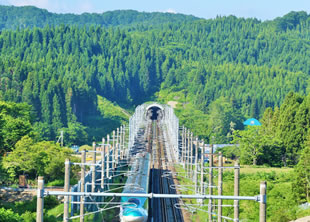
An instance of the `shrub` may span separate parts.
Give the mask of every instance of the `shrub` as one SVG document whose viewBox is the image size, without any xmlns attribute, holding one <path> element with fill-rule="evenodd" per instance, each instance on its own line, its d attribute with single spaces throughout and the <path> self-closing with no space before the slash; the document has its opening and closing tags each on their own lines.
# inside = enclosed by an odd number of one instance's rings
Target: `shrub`
<svg viewBox="0 0 310 222">
<path fill-rule="evenodd" d="M 23 219 L 16 213 L 15 213 L 10 209 L 0 208 L 0 221 L 7 222 L 19 222 Z"/>
</svg>

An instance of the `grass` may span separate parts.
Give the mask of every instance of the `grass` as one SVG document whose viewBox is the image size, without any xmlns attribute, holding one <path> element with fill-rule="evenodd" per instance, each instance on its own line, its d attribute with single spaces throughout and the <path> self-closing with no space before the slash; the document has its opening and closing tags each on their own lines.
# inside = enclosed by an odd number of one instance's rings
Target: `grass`
<svg viewBox="0 0 310 222">
<path fill-rule="evenodd" d="M 127 123 L 127 122 L 129 119 L 130 115 L 127 111 L 123 109 L 119 106 L 113 103 L 105 98 L 98 95 L 97 97 L 98 107 L 101 114 L 106 118 L 116 119 L 121 121 L 123 123 Z"/>
<path fill-rule="evenodd" d="M 254 196 L 259 195 L 260 183 L 262 181 L 267 181 L 267 221 L 272 222 L 281 222 L 293 220 L 310 214 L 310 209 L 301 209 L 294 200 L 294 191 L 293 186 L 294 170 L 291 168 L 276 168 L 260 166 L 241 166 L 240 173 L 240 196 Z M 240 220 L 247 221 L 258 221 L 259 211 L 259 203 L 252 201 L 240 201 Z M 223 195 L 233 195 L 234 191 L 234 173 L 232 169 L 224 170 L 223 181 Z M 192 215 L 191 221 L 204 221 L 208 217 L 207 208 L 208 199 L 204 201 L 206 206 L 201 208 L 203 210 L 196 210 Z M 192 178 L 185 178 L 178 176 L 179 181 L 181 185 L 194 185 Z M 233 218 L 233 207 L 223 207 L 223 215 Z M 233 201 L 224 199 L 223 204 L 228 205 L 233 205 Z M 184 173 L 184 169 L 180 166 L 175 166 L 177 172 Z M 214 185 L 217 185 L 217 170 L 214 170 Z M 185 203 L 196 203 L 196 200 L 185 200 Z M 181 192 L 184 194 L 192 194 L 192 191 Z M 217 192 L 216 188 L 212 191 L 216 196 Z M 207 182 L 208 175 L 207 173 L 205 180 Z M 216 208 L 214 212 L 218 212 Z M 200 181 L 199 176 L 197 181 Z"/>
<path fill-rule="evenodd" d="M 51 216 L 55 218 L 57 222 L 58 221 L 62 221 L 63 220 L 63 216 L 64 204 L 59 204 L 61 205 L 58 205 L 55 207 L 47 211 L 47 213 L 48 217 L 52 217 Z"/>
<path fill-rule="evenodd" d="M 48 211 L 47 212 L 47 218 L 53 218 L 53 221 L 63 221 L 63 216 L 64 204 L 61 204 Z M 92 214 L 84 217 L 84 221 L 87 222 L 87 221 L 98 222 L 102 222 L 103 220 L 102 214 Z M 80 218 L 77 218 L 70 221 L 76 222 L 79 222 L 80 220 Z M 69 209 L 71 209 L 70 205 L 69 204 Z"/>
<path fill-rule="evenodd" d="M 276 174 L 283 173 L 288 173 L 293 172 L 293 168 L 283 167 L 282 168 L 270 167 L 251 166 L 245 165 L 246 166 L 241 166 L 240 173 L 248 174 L 252 174 L 260 172 L 260 173 L 264 172 L 265 173 L 270 173 L 274 171 Z"/>
<path fill-rule="evenodd" d="M 158 92 L 156 93 L 157 99 L 159 102 L 166 103 L 169 101 L 175 101 L 181 103 L 185 103 L 186 101 L 185 92 L 184 90 L 178 91 L 174 91 L 169 88 L 170 89 L 162 89 Z"/>
<path fill-rule="evenodd" d="M 98 95 L 97 98 L 97 108 L 96 112 L 92 115 L 88 115 L 85 119 L 84 121 L 87 126 L 86 130 L 88 135 L 92 135 L 93 138 L 88 138 L 94 141 L 100 141 L 102 137 L 108 134 L 113 130 L 122 125 L 127 123 L 130 115 L 127 111 L 116 104 L 111 102 L 103 97 L 102 97 Z"/>
</svg>

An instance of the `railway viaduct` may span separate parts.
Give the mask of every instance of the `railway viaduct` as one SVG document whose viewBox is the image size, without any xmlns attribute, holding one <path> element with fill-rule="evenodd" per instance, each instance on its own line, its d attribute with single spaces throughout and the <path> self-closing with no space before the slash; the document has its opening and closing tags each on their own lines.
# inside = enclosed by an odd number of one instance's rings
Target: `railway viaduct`
<svg viewBox="0 0 310 222">
<path fill-rule="evenodd" d="M 38 180 L 37 203 L 37 222 L 43 222 L 44 197 L 48 195 L 64 196 L 64 208 L 63 221 L 70 221 L 78 218 L 83 222 L 88 215 L 114 209 L 118 210 L 125 206 L 120 197 L 147 198 L 149 203 L 144 207 L 147 211 L 148 221 L 191 221 L 191 213 L 199 211 L 205 212 L 207 216 L 206 221 L 220 221 L 228 220 L 239 221 L 239 201 L 248 200 L 259 202 L 260 222 L 266 221 L 266 182 L 261 182 L 260 187 L 260 195 L 254 196 L 239 196 L 239 178 L 240 168 L 237 162 L 233 167 L 224 167 L 222 155 L 213 152 L 213 145 L 206 144 L 192 133 L 189 129 L 179 126 L 179 120 L 170 106 L 157 103 L 146 103 L 136 107 L 135 112 L 130 118 L 128 126 L 121 126 L 102 139 L 101 143 L 93 143 L 93 149 L 88 151 L 80 151 L 81 162 L 75 163 L 65 160 L 65 182 L 64 191 L 49 191 L 44 189 L 44 178 L 40 176 Z M 234 196 L 223 195 L 223 169 L 231 168 L 235 171 Z M 144 151 L 150 155 L 149 164 L 150 169 L 145 176 L 137 175 L 139 171 L 138 161 Z M 145 189 L 135 184 L 135 189 L 140 191 L 135 193 L 121 192 L 133 184 L 128 184 L 128 178 L 136 177 L 140 180 L 146 180 L 149 185 Z M 70 169 L 74 164 L 81 168 L 81 180 L 75 185 L 70 187 Z M 234 209 L 234 217 L 230 218 L 222 214 L 223 200 L 233 200 L 234 204 L 230 206 Z"/>
</svg>

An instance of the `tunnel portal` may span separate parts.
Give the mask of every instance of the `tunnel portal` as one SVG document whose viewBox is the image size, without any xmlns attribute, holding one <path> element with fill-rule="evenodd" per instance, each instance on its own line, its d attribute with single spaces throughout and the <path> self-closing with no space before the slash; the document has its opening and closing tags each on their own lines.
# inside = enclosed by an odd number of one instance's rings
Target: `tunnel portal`
<svg viewBox="0 0 310 222">
<path fill-rule="evenodd" d="M 163 112 L 161 108 L 157 106 L 152 106 L 148 108 L 147 113 L 147 117 L 152 120 L 160 120 L 162 118 Z"/>
</svg>

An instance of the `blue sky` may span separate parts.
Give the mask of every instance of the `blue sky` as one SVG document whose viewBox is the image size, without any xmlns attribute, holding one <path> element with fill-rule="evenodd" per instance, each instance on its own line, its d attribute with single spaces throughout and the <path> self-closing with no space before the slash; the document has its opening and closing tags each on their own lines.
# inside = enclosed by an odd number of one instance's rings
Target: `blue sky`
<svg viewBox="0 0 310 222">
<path fill-rule="evenodd" d="M 302 10 L 310 13 L 310 0 L 0 0 L 0 5 L 13 5 L 18 6 L 31 5 L 46 9 L 52 12 L 63 13 L 75 13 L 80 14 L 84 12 L 95 12 L 100 13 L 113 10 L 122 9 L 132 9 L 140 11 L 152 12 L 156 11 L 163 12 L 190 14 L 202 18 L 213 18 L 219 15 L 235 15 L 239 17 L 255 17 L 262 20 L 268 20 L 286 14 L 291 11 L 300 11 Z"/>
</svg>

